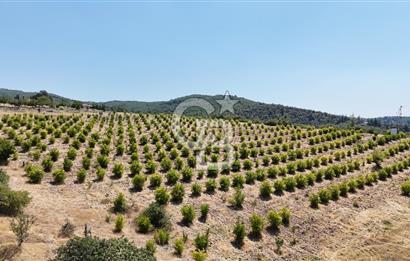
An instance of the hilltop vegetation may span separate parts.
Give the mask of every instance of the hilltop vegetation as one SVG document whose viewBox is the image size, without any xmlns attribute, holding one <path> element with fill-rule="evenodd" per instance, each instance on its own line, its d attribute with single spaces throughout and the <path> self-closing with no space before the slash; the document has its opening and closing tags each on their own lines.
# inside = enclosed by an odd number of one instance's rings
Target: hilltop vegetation
<svg viewBox="0 0 410 261">
<path fill-rule="evenodd" d="M 125 112 L 148 113 L 173 113 L 177 105 L 190 98 L 198 98 L 203 99 L 211 103 L 216 110 L 210 116 L 216 117 L 233 118 L 263 122 L 267 124 L 302 124 L 318 126 L 326 126 L 353 127 L 355 126 L 364 127 L 368 126 L 375 129 L 383 129 L 400 126 L 403 131 L 410 131 L 410 117 L 384 117 L 368 119 L 343 116 L 310 110 L 292 107 L 276 104 L 269 104 L 253 101 L 248 99 L 235 96 L 231 96 L 231 99 L 239 101 L 234 105 L 235 115 L 228 112 L 220 113 L 220 105 L 217 101 L 225 98 L 221 95 L 210 96 L 208 95 L 191 95 L 166 101 L 145 102 L 141 101 L 121 101 L 93 102 L 94 101 L 85 102 L 91 105 L 93 109 Z M 45 91 L 35 92 L 25 92 L 16 90 L 0 89 L 0 102 L 5 102 L 20 105 L 27 105 L 34 106 L 38 105 L 57 106 L 66 106 L 76 108 L 81 108 L 84 102 L 74 100 L 49 93 Z M 191 108 L 184 114 L 194 116 L 207 116 L 204 110 L 197 108 Z"/>
<path fill-rule="evenodd" d="M 233 115 L 226 112 L 222 115 L 227 118 L 234 117 L 241 119 L 273 123 L 324 125 L 347 125 L 350 120 L 348 117 L 334 115 L 326 113 L 273 104 L 267 104 L 253 101 L 243 98 L 232 96 L 232 99 L 239 101 L 234 105 L 235 114 Z M 199 98 L 204 99 L 212 104 L 216 109 L 210 116 L 219 115 L 220 105 L 215 101 L 225 99 L 222 95 L 211 96 L 203 95 L 192 95 L 166 101 L 151 102 L 129 101 L 112 101 L 96 103 L 97 102 L 89 102 L 97 109 L 145 113 L 173 113 L 178 104 L 189 98 Z M 26 92 L 4 89 L 0 89 L 0 96 L 3 102 L 7 102 L 15 104 L 59 106 L 64 105 L 64 106 L 81 107 L 81 102 L 73 100 L 43 91 L 37 93 L 33 92 Z M 204 111 L 200 109 L 196 108 L 187 111 L 187 114 L 193 116 L 205 116 Z"/>
<path fill-rule="evenodd" d="M 346 124 L 350 121 L 349 117 L 333 115 L 326 113 L 273 104 L 269 104 L 252 101 L 241 97 L 232 96 L 231 99 L 239 101 L 234 105 L 235 114 L 233 115 L 226 112 L 223 115 L 228 118 L 231 117 L 237 117 L 241 119 L 249 119 L 255 121 L 277 123 L 321 125 L 337 125 Z M 224 96 L 220 95 L 213 96 L 201 95 L 191 95 L 167 101 L 159 102 L 120 101 L 112 101 L 103 103 L 106 107 L 114 110 L 135 112 L 152 113 L 173 113 L 178 104 L 189 98 L 199 98 L 207 100 L 216 108 L 218 108 L 212 115 L 218 115 L 221 106 L 215 101 L 224 99 Z M 204 111 L 198 110 L 191 110 L 189 114 L 192 115 L 204 115 Z"/>
</svg>

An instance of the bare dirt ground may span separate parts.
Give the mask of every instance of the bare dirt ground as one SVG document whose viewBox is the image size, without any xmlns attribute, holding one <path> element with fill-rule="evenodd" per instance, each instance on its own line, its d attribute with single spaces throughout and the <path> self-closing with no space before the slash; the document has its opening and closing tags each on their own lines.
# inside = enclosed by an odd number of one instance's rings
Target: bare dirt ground
<svg viewBox="0 0 410 261">
<path fill-rule="evenodd" d="M 211 232 L 209 254 L 208 260 L 387 260 L 410 260 L 410 239 L 408 235 L 410 228 L 410 199 L 400 195 L 400 184 L 410 173 L 408 171 L 394 176 L 390 179 L 359 191 L 355 194 L 324 206 L 317 210 L 311 209 L 305 195 L 308 191 L 300 190 L 280 197 L 275 196 L 269 201 L 260 200 L 254 186 L 246 186 L 245 190 L 247 197 L 243 211 L 236 211 L 229 208 L 226 194 L 219 191 L 213 195 L 204 194 L 198 199 L 188 198 L 184 201 L 197 205 L 207 203 L 211 206 L 210 217 L 206 223 L 196 222 L 189 228 L 174 224 L 173 236 L 180 236 L 183 230 L 193 239 L 196 231 L 204 231 L 210 226 Z M 110 213 L 111 201 L 119 192 L 124 190 L 126 179 L 98 183 L 74 184 L 74 177 L 64 185 L 57 186 L 50 184 L 51 179 L 40 184 L 28 184 L 23 172 L 17 162 L 13 162 L 5 169 L 11 177 L 10 185 L 13 189 L 29 191 L 33 199 L 26 212 L 36 217 L 36 222 L 32 229 L 30 238 L 13 260 L 47 260 L 53 256 L 53 251 L 67 240 L 58 236 L 61 226 L 68 220 L 76 225 L 75 235 L 82 236 L 84 224 L 90 224 L 93 235 L 107 238 L 124 235 L 131 239 L 140 247 L 153 236 L 136 233 L 133 220 L 141 209 L 153 200 L 153 193 L 127 194 L 129 201 L 133 202 L 132 210 L 126 215 L 128 223 L 123 233 L 119 234 L 113 233 L 113 221 L 107 222 Z M 275 235 L 265 232 L 261 240 L 255 241 L 247 239 L 244 247 L 240 251 L 231 244 L 232 237 L 231 230 L 236 217 L 246 217 L 254 212 L 263 214 L 270 208 L 278 209 L 283 206 L 288 206 L 292 212 L 291 226 L 282 228 L 279 235 Z M 14 236 L 9 229 L 9 217 L 0 217 L 0 245 L 12 244 Z M 161 247 L 157 246 L 157 260 L 179 260 L 177 256 L 171 256 L 172 246 Z M 178 223 L 181 217 L 177 206 L 170 205 L 166 208 L 170 211 L 174 223 Z M 282 256 L 275 253 L 275 240 L 277 236 L 285 240 Z M 182 259 L 190 259 L 188 250 Z M 352 207 L 354 201 L 359 207 Z"/>
</svg>

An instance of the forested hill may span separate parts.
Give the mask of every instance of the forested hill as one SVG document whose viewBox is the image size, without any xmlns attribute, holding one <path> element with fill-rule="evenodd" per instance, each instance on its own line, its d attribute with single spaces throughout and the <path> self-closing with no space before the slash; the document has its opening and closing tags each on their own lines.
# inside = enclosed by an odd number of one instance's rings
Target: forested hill
<svg viewBox="0 0 410 261">
<path fill-rule="evenodd" d="M 185 100 L 191 98 L 200 98 L 209 101 L 215 109 L 215 111 L 212 116 L 219 117 L 220 104 L 215 101 L 224 99 L 223 95 L 210 96 L 206 95 L 192 95 L 178 98 L 167 101 L 148 102 L 136 101 L 119 101 L 97 102 L 90 101 L 82 102 L 43 91 L 37 92 L 26 92 L 17 90 L 3 89 L 0 88 L 0 96 L 1 102 L 7 102 L 15 104 L 59 106 L 61 105 L 70 106 L 77 108 L 83 103 L 93 104 L 94 108 L 118 111 L 138 112 L 149 113 L 172 113 L 178 105 Z M 231 99 L 239 101 L 234 105 L 234 115 L 227 112 L 222 113 L 224 117 L 237 117 L 243 119 L 256 120 L 269 123 L 287 123 L 317 125 L 334 125 L 345 126 L 351 124 L 353 120 L 348 117 L 335 115 L 327 113 L 304 109 L 274 104 L 269 104 L 253 101 L 242 97 L 231 96 Z M 194 115 L 203 115 L 204 111 L 198 108 L 194 108 L 187 111 L 187 114 Z M 390 124 L 395 120 L 390 120 L 370 121 L 382 125 L 387 122 Z M 354 118 L 355 124 L 361 125 L 366 121 Z"/>
<path fill-rule="evenodd" d="M 297 108 L 274 104 L 268 104 L 254 101 L 243 98 L 232 96 L 231 100 L 239 100 L 234 106 L 235 115 L 224 112 L 224 116 L 238 117 L 244 119 L 248 119 L 257 120 L 265 122 L 284 122 L 302 124 L 322 125 L 331 124 L 336 125 L 347 124 L 350 120 L 350 118 L 343 116 L 339 116 L 321 112 Z M 221 106 L 216 101 L 225 98 L 221 95 L 212 96 L 202 95 L 191 95 L 167 101 L 153 102 L 127 101 L 111 101 L 103 103 L 107 108 L 115 110 L 122 110 L 136 112 L 165 113 L 173 113 L 178 104 L 190 98 L 199 98 L 204 99 L 211 103 L 216 109 L 213 115 L 218 116 Z M 201 110 L 197 109 L 187 113 L 194 114 L 201 114 Z"/>
</svg>

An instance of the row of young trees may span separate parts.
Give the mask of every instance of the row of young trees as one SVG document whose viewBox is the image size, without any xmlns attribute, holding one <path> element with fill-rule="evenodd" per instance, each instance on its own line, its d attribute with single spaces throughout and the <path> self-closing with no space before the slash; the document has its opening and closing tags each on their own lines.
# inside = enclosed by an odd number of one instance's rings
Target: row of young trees
<svg viewBox="0 0 410 261">
<path fill-rule="evenodd" d="M 324 188 L 320 190 L 316 193 L 311 194 L 309 197 L 310 204 L 312 208 L 318 208 L 319 203 L 326 205 L 331 200 L 337 201 L 340 196 L 347 197 L 349 193 L 355 193 L 359 189 L 364 189 L 365 186 L 371 186 L 375 183 L 379 181 L 384 181 L 388 178 L 390 178 L 394 175 L 410 167 L 410 156 L 404 159 L 384 167 L 377 171 L 368 174 L 364 174 L 354 177 L 352 177 L 342 182 L 337 184 L 333 184 L 328 187 Z"/>
</svg>

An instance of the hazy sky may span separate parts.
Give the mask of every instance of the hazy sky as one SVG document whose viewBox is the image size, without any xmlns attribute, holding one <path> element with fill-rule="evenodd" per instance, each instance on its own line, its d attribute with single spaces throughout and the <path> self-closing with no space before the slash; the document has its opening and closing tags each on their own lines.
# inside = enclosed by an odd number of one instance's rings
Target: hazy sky
<svg viewBox="0 0 410 261">
<path fill-rule="evenodd" d="M 227 88 L 232 94 L 268 103 L 276 103 L 348 115 L 353 114 L 367 116 L 394 115 L 402 104 L 406 115 L 410 113 L 410 3 L 341 2 L 333 3 L 295 1 L 291 3 L 258 1 L 224 2 L 218 1 L 211 3 L 190 1 L 122 2 L 106 2 L 90 1 L 83 3 L 68 1 L 41 2 L 25 1 L 18 3 L 0 1 L 0 88 L 35 90 L 45 89 L 51 92 L 76 99 L 100 101 L 113 100 L 165 100 L 189 94 L 223 94 Z"/>
</svg>

